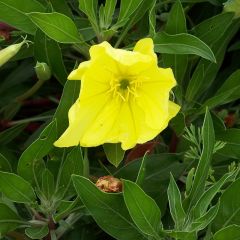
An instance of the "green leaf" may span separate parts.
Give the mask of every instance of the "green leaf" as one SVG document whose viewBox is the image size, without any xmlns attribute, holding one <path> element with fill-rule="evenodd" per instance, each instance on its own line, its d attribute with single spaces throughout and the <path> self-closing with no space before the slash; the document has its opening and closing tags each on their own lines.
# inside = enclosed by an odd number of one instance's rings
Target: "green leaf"
<svg viewBox="0 0 240 240">
<path fill-rule="evenodd" d="M 218 200 L 218 203 L 214 206 L 209 209 L 207 213 L 200 217 L 196 219 L 192 222 L 190 228 L 189 226 L 189 231 L 199 231 L 205 228 L 210 225 L 211 222 L 213 221 L 217 214 L 219 209 L 220 202 Z"/>
<path fill-rule="evenodd" d="M 142 19 L 146 12 L 150 9 L 152 5 L 155 0 L 142 0 L 141 2 L 131 16 L 129 20 L 129 21 L 126 22 L 126 25 L 124 22 L 124 28 L 117 41 L 115 45 L 117 48 L 124 39 L 127 33 L 131 28 L 133 26 L 141 19 Z M 116 24 L 112 26 L 111 29 L 115 31 L 120 27 L 118 24 Z M 122 26 L 122 23 L 121 24 Z"/>
<path fill-rule="evenodd" d="M 183 240 L 196 240 L 197 238 L 196 232 L 184 231 L 186 232 L 182 231 L 168 230 L 164 232 L 169 236 L 176 238 L 174 239 Z"/>
<path fill-rule="evenodd" d="M 171 34 L 175 34 L 186 33 L 187 31 L 185 14 L 181 3 L 179 0 L 177 0 L 173 5 L 170 12 L 169 13 L 167 24 L 166 23 L 165 29 L 166 33 Z M 187 70 L 188 62 L 188 56 L 184 55 L 168 54 L 164 54 L 162 55 L 163 59 L 163 63 L 165 67 L 170 67 L 173 69 L 174 75 L 177 81 L 178 85 L 177 84 L 178 91 L 182 92 L 182 84 L 186 70 Z M 178 96 L 178 92 L 175 90 L 177 98 L 181 98 L 182 97 Z"/>
<path fill-rule="evenodd" d="M 117 22 L 114 26 L 115 30 L 116 29 L 125 25 L 128 21 L 132 14 L 137 10 L 140 5 L 144 0 L 133 0 L 129 2 L 128 0 L 121 0 L 120 11 Z"/>
<path fill-rule="evenodd" d="M 215 232 L 220 229 L 230 225 L 235 224 L 240 225 L 240 196 L 239 192 L 240 186 L 240 178 L 234 182 L 225 190 L 220 198 L 220 205 L 218 213 L 215 219 L 212 224 L 213 229 Z"/>
<path fill-rule="evenodd" d="M 63 43 L 79 43 L 83 41 L 83 39 L 80 35 L 76 26 L 72 20 L 68 17 L 60 13 L 55 12 L 51 13 L 43 13 L 33 12 L 28 14 L 29 17 L 37 27 L 41 29 L 47 36 L 58 42 Z"/>
<path fill-rule="evenodd" d="M 63 14 L 73 19 L 74 18 L 70 8 L 68 5 L 67 1 L 63 0 L 50 0 L 51 3 L 53 8 L 55 11 Z"/>
<path fill-rule="evenodd" d="M 204 69 L 204 64 L 200 65 L 197 66 L 199 67 L 195 70 L 189 83 L 186 92 L 185 97 L 188 102 L 191 102 L 192 100 L 198 98 L 196 97 L 196 93 L 198 90 L 200 85 L 199 83 L 203 78 L 205 76 Z"/>
<path fill-rule="evenodd" d="M 57 136 L 59 137 L 66 129 L 68 125 L 68 114 L 67 114 L 70 108 L 74 103 L 79 96 L 80 88 L 80 81 L 74 81 L 70 80 L 72 81 L 67 81 L 64 87 L 63 91 L 59 104 L 53 117 L 53 119 L 56 119 L 57 125 Z"/>
<path fill-rule="evenodd" d="M 103 11 L 101 15 L 99 10 L 99 18 L 103 20 L 101 21 L 100 22 L 100 26 L 105 29 L 108 29 L 112 22 L 113 18 L 113 16 L 117 2 L 117 0 L 106 0 L 105 6 L 103 7 Z"/>
<path fill-rule="evenodd" d="M 15 202 L 24 203 L 31 203 L 35 201 L 36 197 L 34 191 L 29 182 L 28 182 L 21 177 L 15 174 L 11 173 L 4 172 L 0 172 L 0 190 L 11 200 Z"/>
<path fill-rule="evenodd" d="M 162 32 L 161 33 L 157 33 L 155 37 L 154 36 L 154 41 L 155 51 L 159 53 L 178 54 L 194 54 L 200 56 L 213 62 L 216 62 L 215 56 L 209 46 L 207 45 L 198 38 L 192 35 L 185 33 L 178 34 L 172 35 Z"/>
<path fill-rule="evenodd" d="M 12 171 L 12 169 L 11 165 L 7 159 L 4 155 L 0 153 L 0 169 L 1 171 L 10 172 Z"/>
<path fill-rule="evenodd" d="M 124 180 L 124 188 L 123 194 L 125 203 L 132 218 L 134 222 L 143 233 L 153 236 L 156 239 L 161 239 L 160 235 L 159 237 L 159 232 L 162 227 L 161 224 L 161 213 L 159 208 L 154 200 L 144 193 L 144 192 L 136 183 L 126 180 Z"/>
<path fill-rule="evenodd" d="M 238 171 L 234 171 L 234 172 L 227 173 L 222 176 L 222 178 L 213 185 L 205 192 L 202 195 L 198 201 L 193 209 L 193 212 L 194 218 L 198 218 L 202 216 L 207 210 L 210 205 L 211 202 L 215 196 L 220 190 L 223 185 L 227 182 L 233 180 L 235 176 Z"/>
<path fill-rule="evenodd" d="M 27 125 L 26 123 L 22 124 L 18 124 L 9 128 L 5 130 L 0 133 L 0 143 L 1 145 L 5 145 L 12 141 L 15 138 L 22 132 Z"/>
<path fill-rule="evenodd" d="M 215 136 L 213 124 L 210 113 L 207 108 L 203 124 L 202 131 L 203 143 L 203 147 L 200 159 L 196 170 L 194 179 L 193 184 L 193 186 L 188 198 L 190 201 L 190 207 L 195 205 L 199 198 L 203 193 L 205 188 L 206 181 L 208 177 L 211 160 L 215 142 Z"/>
<path fill-rule="evenodd" d="M 11 0 L 0 0 L 0 19 L 4 22 L 9 24 L 17 28 L 18 29 L 30 34 L 34 34 L 36 30 L 35 26 L 31 21 L 26 14 L 26 13 L 35 12 L 43 12 L 46 10 L 45 9 L 38 1 L 34 0 L 25 0 L 21 1 Z"/>
<path fill-rule="evenodd" d="M 149 10 L 149 33 L 150 37 L 153 37 L 156 33 L 155 29 L 156 25 L 156 0 L 154 0 L 152 3 L 152 4 Z"/>
<path fill-rule="evenodd" d="M 225 130 L 221 131 L 218 131 L 216 135 L 217 140 L 225 142 L 226 144 L 220 151 L 219 149 L 219 153 L 227 156 L 232 158 L 239 159 L 240 157 L 240 129 L 234 128 Z"/>
<path fill-rule="evenodd" d="M 146 174 L 146 160 L 148 152 L 147 150 L 142 158 L 141 164 L 139 169 L 137 177 L 135 182 L 136 182 L 137 185 L 141 186 L 143 184 Z"/>
<path fill-rule="evenodd" d="M 73 175 L 72 177 L 75 188 L 80 198 L 86 207 L 89 211 L 96 222 L 103 230 L 113 237 L 119 240 L 133 239 L 137 239 L 142 240 L 146 238 L 142 235 L 132 221 L 126 208 L 123 199 L 122 194 L 118 193 L 105 193 L 100 190 L 91 182 L 87 179 L 81 176 Z"/>
<path fill-rule="evenodd" d="M 235 100 L 239 99 L 240 85 L 240 70 L 237 70 L 228 78 L 218 90 L 214 96 L 209 99 L 205 102 L 199 111 L 202 112 L 202 110 L 200 110 L 204 108 L 207 106 L 210 108 L 212 108 L 216 106 L 228 103 Z"/>
<path fill-rule="evenodd" d="M 36 61 L 40 62 L 44 62 L 48 64 L 54 77 L 63 85 L 64 85 L 67 79 L 67 73 L 63 62 L 61 49 L 58 43 L 53 40 L 49 39 L 42 31 L 38 29 L 35 36 L 34 53 L 34 54 Z"/>
<path fill-rule="evenodd" d="M 87 16 L 92 26 L 96 33 L 97 33 L 99 32 L 98 27 L 99 29 L 98 25 L 97 16 L 96 17 L 97 7 L 98 3 L 97 0 L 79 0 L 79 9 L 84 12 Z"/>
<path fill-rule="evenodd" d="M 203 41 L 207 44 L 211 45 L 210 46 L 220 38 L 221 38 L 231 23 L 233 19 L 234 15 L 233 13 L 221 13 L 203 21 L 199 24 L 195 26 L 194 27 L 191 31 L 191 33 Z"/>
<path fill-rule="evenodd" d="M 40 169 L 43 169 L 42 158 L 47 155 L 52 148 L 53 148 L 53 144 L 57 137 L 56 136 L 56 121 L 53 121 L 48 125 L 40 135 L 38 139 L 33 142 L 22 154 L 19 160 L 18 165 L 18 173 L 24 178 L 30 182 L 33 182 L 34 178 L 34 172 L 39 173 L 41 172 Z"/>
<path fill-rule="evenodd" d="M 211 86 L 221 66 L 228 44 L 232 38 L 236 33 L 238 30 L 240 25 L 240 21 L 234 21 L 233 23 L 229 25 L 227 29 L 224 33 L 221 38 L 220 38 L 213 44 L 212 45 L 212 49 L 216 58 L 217 62 L 217 63 L 210 62 L 204 59 L 201 59 L 198 64 L 193 74 L 193 76 L 189 83 L 187 92 L 189 91 L 191 94 L 191 100 L 188 96 L 189 101 L 195 100 L 196 101 L 201 95 L 207 89 Z"/>
<path fill-rule="evenodd" d="M 175 178 L 179 178 L 185 171 L 187 165 L 180 163 L 181 159 L 178 154 L 169 154 L 163 153 L 161 154 L 154 154 L 148 155 L 145 159 L 145 173 L 144 180 L 141 184 L 141 186 L 147 194 L 151 196 L 158 204 L 162 212 L 164 212 L 166 208 L 167 202 L 167 189 L 169 182 L 169 172 L 172 172 Z M 136 181 L 138 174 L 140 168 L 142 163 L 142 158 L 132 161 L 118 170 L 114 175 L 119 178 L 127 179 L 132 181 Z M 158 193 L 161 192 L 161 194 Z"/>
<path fill-rule="evenodd" d="M 74 209 L 77 204 L 81 204 L 82 205 L 81 201 L 80 200 L 78 196 L 74 201 L 69 201 L 61 200 L 59 205 L 57 209 L 57 213 L 53 216 L 53 218 L 55 222 L 59 222 L 59 221 L 67 216 L 71 213 L 73 212 L 73 207 Z M 85 206 L 81 206 L 82 208 Z M 82 212 L 82 209 L 81 210 Z"/>
<path fill-rule="evenodd" d="M 166 33 L 171 34 L 187 33 L 186 21 L 185 14 L 181 3 L 180 0 L 176 1 L 174 5 L 172 6 L 165 29 Z M 171 55 L 163 55 L 163 59 L 165 67 L 172 67 L 176 78 L 178 83 L 181 83 L 185 73 L 187 66 L 188 59 L 187 56 Z"/>
<path fill-rule="evenodd" d="M 42 173 L 42 191 L 46 197 L 47 199 L 51 199 L 51 198 L 55 191 L 55 186 L 54 177 L 52 173 L 46 168 L 45 169 Z"/>
<path fill-rule="evenodd" d="M 238 225 L 232 225 L 228 226 L 219 230 L 219 231 L 214 234 L 213 239 L 214 240 L 224 240 L 229 239 L 230 236 L 231 238 L 231 240 L 239 240 L 240 238 L 240 226 Z"/>
<path fill-rule="evenodd" d="M 177 136 L 179 136 L 183 133 L 186 126 L 185 121 L 185 117 L 184 113 L 180 112 L 170 121 L 170 125 L 171 127 L 175 132 Z"/>
<path fill-rule="evenodd" d="M 177 230 L 181 230 L 183 226 L 185 220 L 186 214 L 183 208 L 182 203 L 181 194 L 172 174 L 171 173 L 170 180 L 170 181 L 167 193 L 168 193 L 168 198 L 171 215 L 175 223 L 175 229 Z"/>
<path fill-rule="evenodd" d="M 43 225 L 45 226 L 37 227 L 33 227 L 27 228 L 25 229 L 25 233 L 29 238 L 34 239 L 41 239 L 43 238 L 48 234 L 49 230 L 47 225 Z"/>
<path fill-rule="evenodd" d="M 66 159 L 63 164 L 60 175 L 60 187 L 62 187 L 67 188 L 71 182 L 71 176 L 72 174 L 83 175 L 83 157 L 82 150 L 80 146 L 75 146 L 67 156 Z"/>
<path fill-rule="evenodd" d="M 125 151 L 121 148 L 121 144 L 120 143 L 116 143 L 112 144 L 110 143 L 106 143 L 103 145 L 104 151 L 109 162 L 113 164 L 115 167 L 119 167 L 118 166 L 123 159 L 124 157 Z"/>
<path fill-rule="evenodd" d="M 3 203 L 0 202 L 0 235 L 5 235 L 7 232 L 12 231 L 17 228 L 17 227 L 21 224 L 16 221 L 20 220 L 20 218 L 13 210 Z M 15 224 L 14 221 L 14 220 L 16 220 Z"/>
</svg>

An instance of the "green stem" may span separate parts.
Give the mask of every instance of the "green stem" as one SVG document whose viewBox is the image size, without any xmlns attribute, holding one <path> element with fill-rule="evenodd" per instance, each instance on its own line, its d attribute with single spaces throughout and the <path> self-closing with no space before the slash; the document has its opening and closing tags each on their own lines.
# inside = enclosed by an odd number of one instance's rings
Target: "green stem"
<svg viewBox="0 0 240 240">
<path fill-rule="evenodd" d="M 45 81 L 46 80 L 38 80 L 32 87 L 23 94 L 17 97 L 16 100 L 16 101 L 21 102 L 30 97 L 36 92 L 37 92 L 40 87 L 42 86 Z"/>
<path fill-rule="evenodd" d="M 83 172 L 83 176 L 87 178 L 89 177 L 89 164 L 88 153 L 88 149 L 86 148 L 84 148 L 84 153 L 83 164 L 84 168 Z"/>
</svg>

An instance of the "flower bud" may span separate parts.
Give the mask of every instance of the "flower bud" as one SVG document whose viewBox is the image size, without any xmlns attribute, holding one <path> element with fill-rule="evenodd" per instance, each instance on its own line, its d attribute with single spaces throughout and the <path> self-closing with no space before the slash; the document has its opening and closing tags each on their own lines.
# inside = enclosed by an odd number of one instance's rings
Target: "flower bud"
<svg viewBox="0 0 240 240">
<path fill-rule="evenodd" d="M 119 179 L 112 176 L 104 176 L 102 177 L 101 177 L 97 180 L 96 185 L 99 189 L 105 192 L 121 192 L 122 190 L 122 183 Z"/>
<path fill-rule="evenodd" d="M 224 3 L 223 13 L 224 12 L 234 12 L 235 14 L 234 18 L 239 18 L 240 16 L 240 0 L 228 0 L 228 1 Z"/>
<path fill-rule="evenodd" d="M 36 66 L 35 67 L 35 71 L 37 76 L 39 80 L 45 81 L 50 79 L 51 77 L 51 71 L 49 67 L 46 63 L 42 62 L 43 63 L 37 62 Z"/>
<path fill-rule="evenodd" d="M 24 43 L 28 43 L 27 42 L 25 38 L 21 43 L 11 45 L 1 50 L 0 51 L 0 67 L 10 60 L 13 57 L 18 53 Z"/>
</svg>

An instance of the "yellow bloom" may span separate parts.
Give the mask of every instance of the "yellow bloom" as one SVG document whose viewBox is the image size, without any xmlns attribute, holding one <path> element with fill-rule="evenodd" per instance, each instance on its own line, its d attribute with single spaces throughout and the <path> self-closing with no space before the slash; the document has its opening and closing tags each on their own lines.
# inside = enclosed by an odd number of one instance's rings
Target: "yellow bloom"
<svg viewBox="0 0 240 240">
<path fill-rule="evenodd" d="M 147 38 L 138 41 L 133 51 L 115 49 L 107 42 L 92 46 L 90 50 L 91 59 L 80 64 L 78 68 L 70 73 L 68 80 L 81 80 L 81 89 L 79 97 L 69 111 L 69 126 L 60 138 L 53 144 L 58 147 L 67 147 L 79 144 L 86 147 L 96 146 L 106 143 L 114 143 L 121 142 L 122 149 L 126 150 L 133 147 L 138 143 L 144 143 L 152 139 L 167 127 L 169 120 L 177 114 L 181 107 L 169 100 L 169 92 L 176 84 L 171 68 L 165 69 L 159 68 L 157 64 L 157 57 L 153 50 L 153 44 L 152 39 Z"/>
</svg>

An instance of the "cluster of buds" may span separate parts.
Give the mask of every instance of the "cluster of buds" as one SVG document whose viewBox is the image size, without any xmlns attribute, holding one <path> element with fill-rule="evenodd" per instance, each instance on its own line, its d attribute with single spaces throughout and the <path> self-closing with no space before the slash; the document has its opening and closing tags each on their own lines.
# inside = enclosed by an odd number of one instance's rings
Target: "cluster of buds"
<svg viewBox="0 0 240 240">
<path fill-rule="evenodd" d="M 117 192 L 121 192 L 122 190 L 122 183 L 120 179 L 107 175 L 109 176 L 104 176 L 99 178 L 96 183 L 96 186 L 101 190 L 105 192 L 110 192 L 112 193 Z"/>
</svg>

